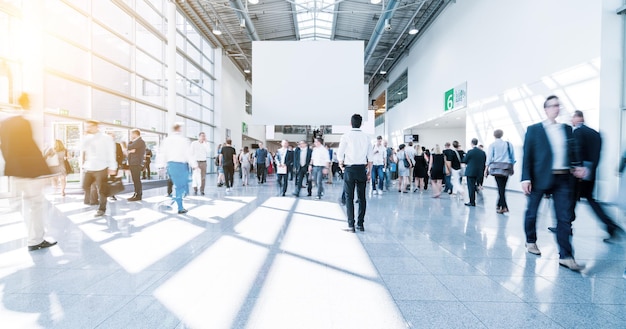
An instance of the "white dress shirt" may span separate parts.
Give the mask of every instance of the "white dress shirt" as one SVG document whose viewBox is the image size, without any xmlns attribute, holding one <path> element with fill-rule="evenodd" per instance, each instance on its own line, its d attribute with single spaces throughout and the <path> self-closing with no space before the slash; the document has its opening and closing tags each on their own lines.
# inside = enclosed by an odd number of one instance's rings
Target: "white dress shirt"
<svg viewBox="0 0 626 329">
<path fill-rule="evenodd" d="M 82 149 L 84 156 L 83 168 L 87 171 L 98 171 L 106 169 L 113 170 L 117 170 L 116 151 L 115 143 L 111 137 L 99 131 L 98 133 L 85 135 L 82 144 Z"/>
<path fill-rule="evenodd" d="M 207 161 L 207 160 L 209 153 L 209 146 L 208 142 L 201 143 L 198 141 L 193 141 L 191 144 L 191 149 L 192 155 L 196 161 Z"/>
<path fill-rule="evenodd" d="M 197 163 L 196 159 L 192 155 L 189 140 L 185 137 L 184 137 L 179 133 L 171 133 L 168 137 L 163 140 L 160 151 L 159 161 L 161 164 L 165 164 L 168 162 L 174 162 L 187 163 L 193 168 L 197 167 Z"/>
<path fill-rule="evenodd" d="M 373 154 L 369 136 L 357 128 L 353 128 L 352 130 L 346 133 L 341 137 L 339 146 L 337 153 L 339 161 L 344 163 L 344 165 L 366 165 L 373 160 Z"/>
<path fill-rule="evenodd" d="M 384 162 L 386 154 L 386 149 L 382 144 L 380 145 L 374 145 L 372 148 L 372 159 L 373 165 L 384 165 Z"/>
<path fill-rule="evenodd" d="M 549 121 L 544 121 L 543 126 L 546 132 L 552 152 L 553 157 L 552 168 L 554 170 L 558 170 L 569 169 L 569 164 L 567 154 L 567 143 L 565 131 L 563 125 L 559 123 L 553 123 Z"/>
<path fill-rule="evenodd" d="M 321 166 L 326 167 L 329 165 L 330 159 L 329 153 L 327 149 L 323 146 L 321 146 L 313 148 L 311 158 L 311 162 L 313 166 Z"/>
</svg>

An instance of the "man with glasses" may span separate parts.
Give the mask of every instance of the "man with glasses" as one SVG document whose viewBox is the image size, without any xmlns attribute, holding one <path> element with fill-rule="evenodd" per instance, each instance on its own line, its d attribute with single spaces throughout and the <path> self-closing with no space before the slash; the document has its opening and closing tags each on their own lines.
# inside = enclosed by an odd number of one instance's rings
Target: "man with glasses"
<svg viewBox="0 0 626 329">
<path fill-rule="evenodd" d="M 537 255 L 542 254 L 537 246 L 536 219 L 539 205 L 544 195 L 548 193 L 552 195 L 557 221 L 557 240 L 560 255 L 559 264 L 574 271 L 579 271 L 585 268 L 574 261 L 574 254 L 571 242 L 572 235 L 574 176 L 581 177 L 584 171 L 580 166 L 577 156 L 570 126 L 556 122 L 561 106 L 558 96 L 553 95 L 548 97 L 544 103 L 544 108 L 547 118 L 543 122 L 532 125 L 528 127 L 525 135 L 522 174 L 522 188 L 527 197 L 527 208 L 525 214 L 526 247 L 528 252 Z"/>
</svg>

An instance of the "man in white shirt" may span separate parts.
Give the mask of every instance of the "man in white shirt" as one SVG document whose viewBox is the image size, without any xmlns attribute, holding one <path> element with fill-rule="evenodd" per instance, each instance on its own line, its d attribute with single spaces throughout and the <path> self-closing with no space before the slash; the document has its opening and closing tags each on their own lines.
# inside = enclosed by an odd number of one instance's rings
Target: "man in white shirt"
<svg viewBox="0 0 626 329">
<path fill-rule="evenodd" d="M 367 181 L 371 179 L 371 171 L 373 155 L 369 137 L 360 129 L 362 122 L 362 116 L 358 114 L 354 114 L 351 118 L 351 122 L 352 130 L 341 137 L 339 147 L 337 152 L 340 165 L 345 168 L 344 179 L 344 191 L 346 198 L 348 225 L 345 231 L 355 233 L 354 202 L 354 191 L 356 186 L 359 203 L 359 211 L 357 221 L 357 227 L 360 231 L 364 231 L 364 219 L 366 208 L 365 190 Z"/>
<path fill-rule="evenodd" d="M 293 151 L 289 149 L 289 142 L 286 140 L 281 140 L 281 148 L 276 151 L 276 158 L 277 172 L 279 187 L 279 195 L 285 196 L 287 188 L 288 182 L 288 176 L 290 168 L 293 166 Z"/>
<path fill-rule="evenodd" d="M 198 140 L 191 143 L 191 147 L 192 157 L 197 161 L 200 172 L 201 179 L 200 190 L 201 195 L 205 195 L 205 183 L 206 179 L 207 159 L 209 155 L 209 144 L 206 140 L 206 136 L 204 132 L 200 132 L 198 136 Z M 194 194 L 197 195 L 198 193 L 198 187 L 194 187 Z"/>
<path fill-rule="evenodd" d="M 82 142 L 83 162 L 82 166 L 84 171 L 83 188 L 85 192 L 84 201 L 85 204 L 90 204 L 91 196 L 91 186 L 95 181 L 99 196 L 99 207 L 95 215 L 97 217 L 102 216 L 106 213 L 107 197 L 107 174 L 111 175 L 115 175 L 117 168 L 115 143 L 111 137 L 99 131 L 99 122 L 92 120 L 85 121 L 85 130 L 86 134 Z"/>
<path fill-rule="evenodd" d="M 382 144 L 382 136 L 378 136 L 376 144 L 372 147 L 373 160 L 372 158 L 373 165 L 371 178 L 372 180 L 372 184 L 373 194 L 383 194 L 383 180 L 385 163 L 386 149 Z M 378 189 L 376 188 L 378 184 Z"/>
<path fill-rule="evenodd" d="M 330 165 L 330 159 L 328 151 L 324 146 L 321 138 L 315 138 L 314 143 L 314 147 L 312 151 L 311 161 L 312 167 L 312 171 L 317 187 L 317 194 L 316 199 L 321 199 L 324 191 L 323 182 L 323 174 L 328 174 L 328 169 Z"/>
<path fill-rule="evenodd" d="M 167 170 L 170 177 L 176 188 L 175 200 L 177 204 L 179 214 L 187 213 L 187 210 L 183 208 L 182 198 L 184 193 L 188 193 L 188 170 L 189 166 L 195 169 L 199 166 L 191 153 L 189 140 L 182 135 L 182 123 L 176 123 L 173 127 L 173 131 L 162 143 L 160 152 L 161 156 L 159 161 L 167 165 Z"/>
<path fill-rule="evenodd" d="M 411 190 L 411 184 L 413 183 L 414 179 L 414 170 L 413 170 L 415 163 L 415 157 L 417 153 L 417 152 L 412 141 L 410 141 L 407 148 L 405 148 L 405 152 L 411 164 L 411 166 L 409 174 L 409 190 Z"/>
</svg>

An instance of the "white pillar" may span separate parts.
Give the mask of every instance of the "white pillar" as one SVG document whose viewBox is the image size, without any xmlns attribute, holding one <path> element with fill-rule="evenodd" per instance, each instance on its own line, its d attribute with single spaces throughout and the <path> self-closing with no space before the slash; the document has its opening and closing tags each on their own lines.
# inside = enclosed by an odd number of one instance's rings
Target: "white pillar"
<svg viewBox="0 0 626 329">
<path fill-rule="evenodd" d="M 171 128 L 176 121 L 176 111 L 177 113 L 176 104 L 176 38 L 177 34 L 176 29 L 176 5 L 174 0 L 170 0 L 168 3 L 167 18 L 167 45 L 166 49 L 167 65 L 166 75 L 167 81 L 167 100 L 166 107 L 167 105 L 166 131 L 170 131 Z"/>
<path fill-rule="evenodd" d="M 34 138 L 41 148 L 44 140 L 43 132 L 44 86 L 43 34 L 43 0 L 23 1 L 22 32 L 21 43 L 22 53 L 22 72 L 14 72 L 14 74 L 21 74 L 22 78 L 22 86 L 15 86 L 15 88 L 22 88 L 22 91 L 27 94 L 30 102 L 30 109 L 27 113 L 32 125 Z"/>
</svg>

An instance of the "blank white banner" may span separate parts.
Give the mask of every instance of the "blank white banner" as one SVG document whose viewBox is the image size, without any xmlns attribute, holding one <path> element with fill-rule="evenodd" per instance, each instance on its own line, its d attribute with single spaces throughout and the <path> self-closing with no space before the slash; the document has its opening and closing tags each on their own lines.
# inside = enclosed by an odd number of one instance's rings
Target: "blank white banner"
<svg viewBox="0 0 626 329">
<path fill-rule="evenodd" d="M 347 124 L 354 113 L 358 113 L 366 117 L 367 111 L 367 96 L 364 92 L 364 48 L 363 41 L 259 41 L 252 44 L 253 59 L 252 68 L 253 75 L 252 92 L 253 96 L 252 107 L 252 120 L 254 124 L 273 125 L 318 125 Z"/>
</svg>

